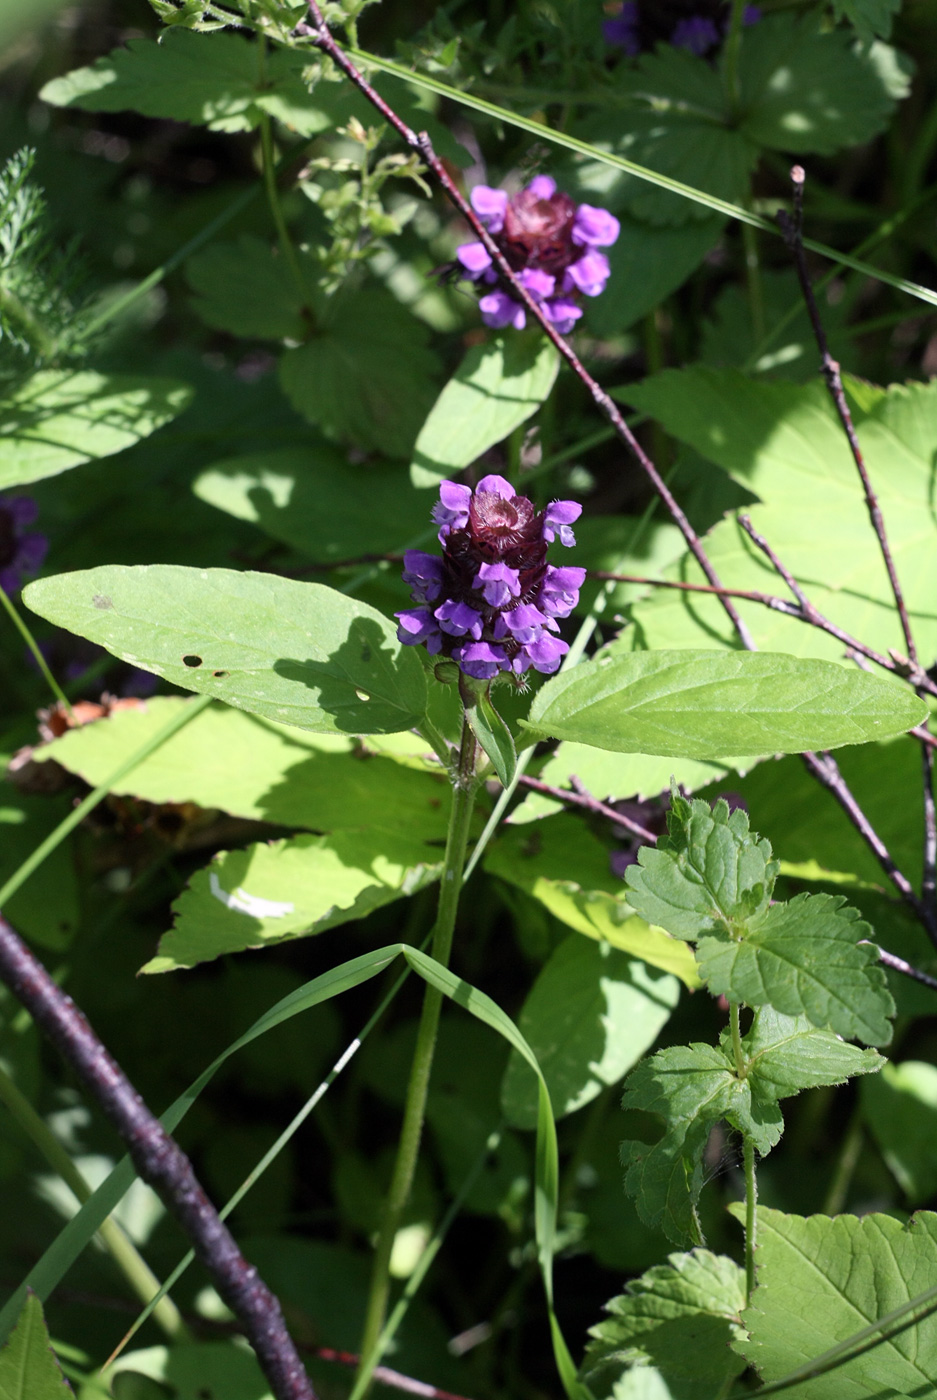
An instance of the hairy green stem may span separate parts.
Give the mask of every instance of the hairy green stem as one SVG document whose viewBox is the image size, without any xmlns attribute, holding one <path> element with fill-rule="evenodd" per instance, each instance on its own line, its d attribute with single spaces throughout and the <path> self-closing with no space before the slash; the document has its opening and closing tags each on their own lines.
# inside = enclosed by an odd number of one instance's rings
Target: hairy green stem
<svg viewBox="0 0 937 1400">
<path fill-rule="evenodd" d="M 305 305 L 308 301 L 308 291 L 283 214 L 276 182 L 276 164 L 274 156 L 270 116 L 263 112 L 260 121 L 261 149 L 264 185 L 270 210 L 277 232 L 281 249 Z"/>
<path fill-rule="evenodd" d="M 69 1188 L 80 1205 L 92 1196 L 91 1188 L 65 1149 L 4 1069 L 0 1065 L 0 1099 L 22 1130 L 31 1140 L 51 1167 Z M 114 1219 L 108 1218 L 99 1226 L 98 1235 L 135 1294 L 146 1305 L 159 1295 L 161 1285 L 122 1228 Z M 164 1295 L 152 1308 L 154 1318 L 169 1340 L 180 1341 L 191 1340 L 188 1329 L 172 1300 Z"/>
<path fill-rule="evenodd" d="M 0 603 L 23 638 L 56 700 L 62 705 L 70 718 L 74 721 L 75 717 L 69 700 L 55 679 L 34 637 L 5 590 L 0 585 Z"/>
<path fill-rule="evenodd" d="M 754 1145 L 749 1137 L 745 1135 L 743 1143 L 743 1157 L 746 1193 L 746 1227 L 745 1250 L 746 1303 L 750 1303 L 755 1286 L 755 1256 L 757 1229 L 757 1186 Z"/>
<path fill-rule="evenodd" d="M 374 1369 L 380 1358 L 380 1341 L 389 1299 L 391 1254 L 411 1190 L 418 1156 L 443 995 L 428 984 L 425 993 L 409 1081 L 397 1155 L 374 1258 L 370 1290 L 360 1351 L 360 1365 L 350 1400 L 356 1400 L 366 1392 Z M 477 744 L 467 719 L 463 718 L 458 770 L 453 786 L 451 812 L 431 952 L 436 962 L 448 967 L 460 893 L 476 785 Z"/>
</svg>

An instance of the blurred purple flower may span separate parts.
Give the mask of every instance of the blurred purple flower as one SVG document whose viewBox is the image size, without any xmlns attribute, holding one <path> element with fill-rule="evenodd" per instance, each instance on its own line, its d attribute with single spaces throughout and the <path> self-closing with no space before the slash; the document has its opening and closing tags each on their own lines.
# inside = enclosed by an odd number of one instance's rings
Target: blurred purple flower
<svg viewBox="0 0 937 1400">
<path fill-rule="evenodd" d="M 608 260 L 599 250 L 616 242 L 620 228 L 618 220 L 606 210 L 586 204 L 577 205 L 569 196 L 557 192 L 554 179 L 541 174 L 515 195 L 483 185 L 474 187 L 470 196 L 472 207 L 493 237 L 518 279 L 562 335 L 567 333 L 582 315 L 579 297 L 600 295 L 610 275 Z M 456 251 L 456 263 L 464 278 L 489 288 L 478 302 L 484 323 L 494 328 L 512 326 L 522 330 L 526 323 L 526 310 L 503 284 L 486 248 L 479 240 L 461 245 Z"/>
<path fill-rule="evenodd" d="M 728 31 L 730 20 L 728 0 L 625 0 L 618 16 L 604 21 L 602 28 L 606 42 L 621 47 L 629 57 L 637 57 L 640 53 L 650 51 L 659 43 L 666 43 L 701 56 L 708 54 L 720 44 Z M 747 5 L 743 9 L 742 24 L 748 26 L 757 23 L 762 16 L 759 6 Z"/>
<path fill-rule="evenodd" d="M 26 528 L 34 522 L 38 515 L 38 505 L 33 498 L 26 496 L 0 497 L 0 586 L 8 594 L 17 590 L 25 576 L 35 573 L 41 565 L 47 552 L 48 542 L 44 534 L 29 532 Z"/>
<path fill-rule="evenodd" d="M 585 569 L 546 563 L 547 547 L 558 535 L 563 546 L 576 543 L 571 526 L 582 510 L 574 501 L 555 501 L 540 513 L 502 477 L 491 473 L 474 489 L 444 480 L 433 513 L 443 550 L 442 558 L 416 550 L 406 551 L 403 576 L 416 607 L 398 613 L 398 638 L 403 644 L 424 644 L 429 652 L 452 658 L 466 675 L 488 681 L 502 672 L 520 676 L 531 668 L 548 674 L 556 670 L 569 646 L 559 638 L 556 618 L 567 616 L 576 604 Z"/>
</svg>

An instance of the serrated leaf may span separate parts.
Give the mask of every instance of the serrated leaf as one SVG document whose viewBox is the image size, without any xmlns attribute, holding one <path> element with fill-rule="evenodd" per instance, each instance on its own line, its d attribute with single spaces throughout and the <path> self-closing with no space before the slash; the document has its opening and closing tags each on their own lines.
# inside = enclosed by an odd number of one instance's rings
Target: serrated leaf
<svg viewBox="0 0 937 1400">
<path fill-rule="evenodd" d="M 155 565 L 134 567 L 108 566 L 35 581 L 23 593 L 25 603 L 39 615 L 101 645 L 130 664 L 146 669 L 185 689 L 205 693 L 251 713 L 318 733 L 385 733 L 410 728 L 422 718 L 426 707 L 426 680 L 419 658 L 397 642 L 393 624 L 382 614 L 327 587 L 264 574 Z"/>
<path fill-rule="evenodd" d="M 893 18 L 901 9 L 901 0 L 833 0 L 834 17 L 838 20 L 846 17 L 856 29 L 861 39 L 868 41 L 875 37 L 888 39 L 891 32 Z"/>
<path fill-rule="evenodd" d="M 169 971 L 302 935 L 313 935 L 360 917 L 396 899 L 414 893 L 439 878 L 440 852 L 406 836 L 374 830 L 335 833 L 327 836 L 302 835 L 283 841 L 253 845 L 245 850 L 221 852 L 207 869 L 197 872 L 173 907 L 176 924 L 161 938 L 156 956 L 141 970 L 152 973 Z"/>
<path fill-rule="evenodd" d="M 426 514 L 426 497 L 412 487 L 398 466 L 379 461 L 351 462 L 343 451 L 311 434 L 309 444 L 226 459 L 210 464 L 194 481 L 193 490 L 199 498 L 241 520 L 250 521 L 274 538 L 286 542 L 316 562 L 331 563 L 364 555 L 399 552 L 413 538 Z"/>
<path fill-rule="evenodd" d="M 557 1119 L 577 1110 L 596 1097 L 604 1086 L 618 1082 L 656 1038 L 679 1000 L 680 984 L 674 976 L 651 972 L 644 964 L 609 946 L 572 935 L 559 944 L 537 977 L 521 1011 L 517 1024 L 541 1065 Z M 518 1054 L 512 1052 L 502 1086 L 501 1098 L 504 1115 L 513 1126 L 531 1129 L 537 1125 L 537 1079 Z"/>
<path fill-rule="evenodd" d="M 592 939 L 605 940 L 614 947 L 676 975 L 689 986 L 699 986 L 695 963 L 688 949 L 659 928 L 652 928 L 625 902 L 623 884 L 611 873 L 607 849 L 577 820 L 564 814 L 540 821 L 533 827 L 503 828 L 498 840 L 490 845 L 485 856 L 485 868 L 538 900 L 561 922 Z"/>
<path fill-rule="evenodd" d="M 14 1331 L 0 1353 L 0 1400 L 63 1400 L 74 1393 L 63 1374 L 54 1354 L 39 1299 L 31 1291 L 25 1301 Z"/>
<path fill-rule="evenodd" d="M 654 847 L 644 846 L 638 850 L 638 865 L 626 869 L 629 902 L 648 920 L 680 938 L 693 939 L 712 929 L 732 929 L 768 907 L 778 872 L 778 863 L 771 858 L 771 843 L 750 832 L 747 812 L 739 808 L 731 813 L 725 801 L 718 801 L 713 808 L 701 798 L 688 802 L 675 791 L 668 819 L 669 834 Z"/>
<path fill-rule="evenodd" d="M 242 234 L 238 239 L 212 245 L 192 255 L 185 263 L 186 279 L 193 292 L 193 309 L 207 325 L 247 338 L 304 340 L 312 323 L 307 305 L 316 289 L 320 269 L 313 258 L 301 252 L 297 254 L 298 265 L 308 280 L 309 288 L 306 294 L 282 254 L 267 241 L 250 234 Z"/>
<path fill-rule="evenodd" d="M 138 37 L 91 64 L 46 83 L 39 96 L 55 106 L 112 112 L 131 110 L 153 117 L 202 124 L 219 131 L 246 131 L 257 125 L 264 109 L 287 120 L 289 125 L 308 136 L 331 127 L 333 117 L 315 89 L 311 94 L 301 76 L 309 58 L 280 47 L 265 55 L 266 73 L 260 71 L 257 45 L 240 36 L 222 32 L 209 37 L 177 26 L 161 34 L 159 41 Z M 334 85 L 327 84 L 328 96 L 334 97 Z"/>
<path fill-rule="evenodd" d="M 528 720 L 520 723 L 534 733 L 618 751 L 718 759 L 734 750 L 746 755 L 825 749 L 887 737 L 923 722 L 926 705 L 903 686 L 842 665 L 762 652 L 657 651 L 608 656 L 584 663 L 549 679 L 535 695 Z"/>
<path fill-rule="evenodd" d="M 557 350 L 541 333 L 530 332 L 525 334 L 498 335 L 493 339 L 470 348 L 450 381 L 445 385 L 421 428 L 413 452 L 411 479 L 416 487 L 429 487 L 467 466 L 503 440 L 538 409 L 550 393 L 558 371 L 559 359 Z"/>
<path fill-rule="evenodd" d="M 328 436 L 393 457 L 408 458 L 435 396 L 434 378 L 439 362 L 427 345 L 428 329 L 381 287 L 370 286 L 361 290 L 342 290 L 317 309 L 316 327 L 304 344 L 285 352 L 279 363 L 280 384 L 294 408 Z"/>
<path fill-rule="evenodd" d="M 739 79 L 743 114 L 739 129 L 755 144 L 798 154 L 831 154 L 841 147 L 862 144 L 883 130 L 894 108 L 894 99 L 876 62 L 853 46 L 850 35 L 840 30 L 820 31 L 816 11 L 795 20 L 787 15 L 767 16 L 745 33 L 739 60 Z"/>
<path fill-rule="evenodd" d="M 845 1042 L 832 1032 L 816 1027 L 805 1017 L 785 1016 L 768 1005 L 757 1010 L 751 1030 L 742 1039 L 743 1050 L 748 1063 L 750 1076 L 756 1079 L 761 1093 L 778 1100 L 815 1087 L 841 1084 L 854 1075 L 875 1074 L 888 1064 L 874 1049 L 862 1050 Z"/>
<path fill-rule="evenodd" d="M 621 334 L 683 285 L 719 241 L 725 222 L 720 216 L 691 220 L 678 226 L 656 227 L 649 238 L 647 224 L 621 210 L 619 214 L 620 230 L 616 243 L 605 251 L 611 270 L 607 287 L 600 297 L 590 298 L 584 308 L 584 326 L 594 334 L 604 336 Z"/>
<path fill-rule="evenodd" d="M 730 1351 L 730 1343 L 745 1335 L 739 1318 L 746 1301 L 744 1271 L 733 1260 L 697 1248 L 686 1254 L 670 1254 L 666 1264 L 656 1266 L 628 1284 L 626 1292 L 605 1305 L 610 1317 L 592 1328 L 581 1374 L 595 1393 L 603 1394 L 620 1375 L 632 1375 L 634 1365 L 656 1367 L 672 1400 L 719 1400 L 726 1392 L 727 1382 L 739 1374 L 746 1363 Z"/>
<path fill-rule="evenodd" d="M 755 1256 L 757 1287 L 742 1320 L 750 1336 L 732 1343 L 768 1383 L 807 1363 L 933 1286 L 937 1271 L 937 1214 L 921 1211 L 906 1223 L 882 1214 L 798 1217 L 759 1207 Z M 868 1341 L 827 1373 L 786 1391 L 794 1400 L 869 1400 L 896 1394 L 928 1396 L 937 1370 L 937 1314 L 932 1309 L 909 1326 L 891 1328 L 883 1339 Z"/>
<path fill-rule="evenodd" d="M 0 410 L 0 489 L 27 484 L 57 474 L 88 461 L 116 454 L 152 433 L 179 414 L 191 400 L 191 391 L 186 385 L 170 379 L 100 374 L 92 371 L 46 370 L 36 373 L 4 395 Z"/>
<path fill-rule="evenodd" d="M 382 756 L 362 753 L 355 740 L 339 734 L 316 734 L 274 723 L 219 704 L 205 709 L 112 788 L 156 804 L 189 802 L 251 820 L 324 832 L 373 827 L 406 832 L 414 840 L 445 840 L 450 788 L 443 774 L 409 767 Z M 147 742 L 189 701 L 178 697 L 156 697 L 137 708 L 115 711 L 106 719 L 71 730 L 34 752 L 35 762 L 55 761 L 96 787 Z M 56 877 L 65 890 L 70 888 L 65 873 Z"/>
<path fill-rule="evenodd" d="M 814 1025 L 831 1027 L 838 1035 L 872 1045 L 887 1044 L 893 1034 L 889 1019 L 894 1013 L 894 1003 L 878 960 L 878 948 L 869 941 L 873 931 L 840 896 L 804 893 L 785 903 L 774 905 L 748 922 L 744 935 L 738 941 L 718 931 L 700 939 L 697 950 L 700 972 L 713 993 L 753 1006 L 769 1004 L 788 1016 L 805 1015 Z"/>
<path fill-rule="evenodd" d="M 653 1145 L 629 1139 L 622 1144 L 622 1161 L 626 1168 L 625 1188 L 635 1199 L 638 1213 L 647 1224 L 659 1227 L 675 1243 L 700 1243 L 695 1208 L 704 1182 L 703 1155 L 712 1125 L 724 1118 L 751 1139 L 760 1155 L 766 1155 L 781 1137 L 784 1122 L 776 1103 L 754 1096 L 751 1081 L 737 1077 L 733 1060 L 717 1047 L 696 1043 L 666 1049 L 641 1062 L 628 1078 L 622 1102 L 624 1110 L 640 1110 L 660 1117 L 664 1124 L 662 1137 Z"/>
<path fill-rule="evenodd" d="M 898 1064 L 886 1064 L 880 1076 L 863 1084 L 861 1101 L 864 1120 L 887 1164 L 911 1204 L 925 1202 L 937 1192 L 937 1067 L 924 1061 L 908 1060 Z"/>
</svg>

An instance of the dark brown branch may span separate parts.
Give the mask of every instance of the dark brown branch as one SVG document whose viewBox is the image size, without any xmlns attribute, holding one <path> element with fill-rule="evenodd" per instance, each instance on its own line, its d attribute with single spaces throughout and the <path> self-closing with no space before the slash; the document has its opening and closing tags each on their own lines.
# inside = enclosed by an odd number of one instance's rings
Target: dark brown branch
<svg viewBox="0 0 937 1400">
<path fill-rule="evenodd" d="M 932 747 L 923 746 L 922 751 L 922 767 L 924 810 L 924 838 L 922 888 L 921 898 L 926 911 L 937 925 L 937 807 L 934 789 L 934 756 Z M 933 740 L 928 731 L 922 729 L 919 734 Z"/>
<path fill-rule="evenodd" d="M 833 403 L 842 425 L 864 490 L 866 505 L 888 575 L 903 633 L 908 657 L 913 666 L 917 664 L 917 653 L 903 594 L 897 574 L 878 500 L 870 480 L 843 387 L 839 363 L 831 356 L 812 286 L 803 240 L 803 203 L 805 172 L 801 166 L 795 165 L 791 171 L 793 194 L 793 218 L 784 211 L 778 212 L 778 222 L 787 245 L 792 254 L 809 318 L 821 357 L 821 368 Z"/>
<path fill-rule="evenodd" d="M 649 480 L 683 535 L 688 547 L 711 584 L 720 587 L 720 580 L 695 531 L 654 464 L 641 447 L 614 401 L 586 369 L 564 336 L 559 334 L 540 306 L 521 283 L 487 229 L 458 188 L 434 150 L 427 134 L 414 132 L 388 105 L 341 49 L 327 28 L 316 0 L 308 0 L 313 25 L 298 24 L 295 33 L 308 37 L 315 46 L 328 55 L 411 148 L 419 151 L 438 183 L 487 250 L 512 295 L 538 324 L 586 388 Z M 751 649 L 751 636 L 729 597 L 719 599 L 744 645 Z"/>
<path fill-rule="evenodd" d="M 139 1176 L 155 1189 L 191 1241 L 196 1254 L 210 1273 L 220 1295 L 239 1320 L 277 1400 L 316 1400 L 314 1391 L 284 1322 L 279 1303 L 263 1282 L 256 1268 L 247 1262 L 198 1181 L 187 1157 L 144 1103 L 73 1001 L 60 989 L 6 921 L 0 915 L 0 976 L 48 1038 L 54 1043 L 124 1140 Z"/>
<path fill-rule="evenodd" d="M 520 784 L 559 801 L 579 807 L 604 817 L 628 831 L 630 835 L 645 843 L 656 844 L 657 836 L 646 828 L 619 813 L 612 807 L 600 801 L 589 793 L 571 776 L 570 780 L 577 790 L 553 787 L 533 777 L 522 775 L 519 780 Z"/>
<path fill-rule="evenodd" d="M 879 949 L 879 960 L 884 966 L 888 967 L 933 989 L 937 989 L 937 978 L 930 975 L 914 967 L 903 959 L 880 948 Z"/>
</svg>

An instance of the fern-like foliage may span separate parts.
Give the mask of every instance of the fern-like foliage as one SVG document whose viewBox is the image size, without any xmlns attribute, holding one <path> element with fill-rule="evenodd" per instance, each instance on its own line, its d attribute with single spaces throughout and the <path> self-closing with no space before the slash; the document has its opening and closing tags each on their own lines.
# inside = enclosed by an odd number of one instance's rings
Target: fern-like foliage
<svg viewBox="0 0 937 1400">
<path fill-rule="evenodd" d="M 35 157 L 34 151 L 24 148 L 11 157 L 0 171 L 0 378 L 9 381 L 40 367 L 74 358 L 81 318 L 77 295 L 78 274 L 74 245 L 64 249 L 57 245 L 51 234 L 45 199 L 39 187 L 31 178 Z"/>
</svg>

